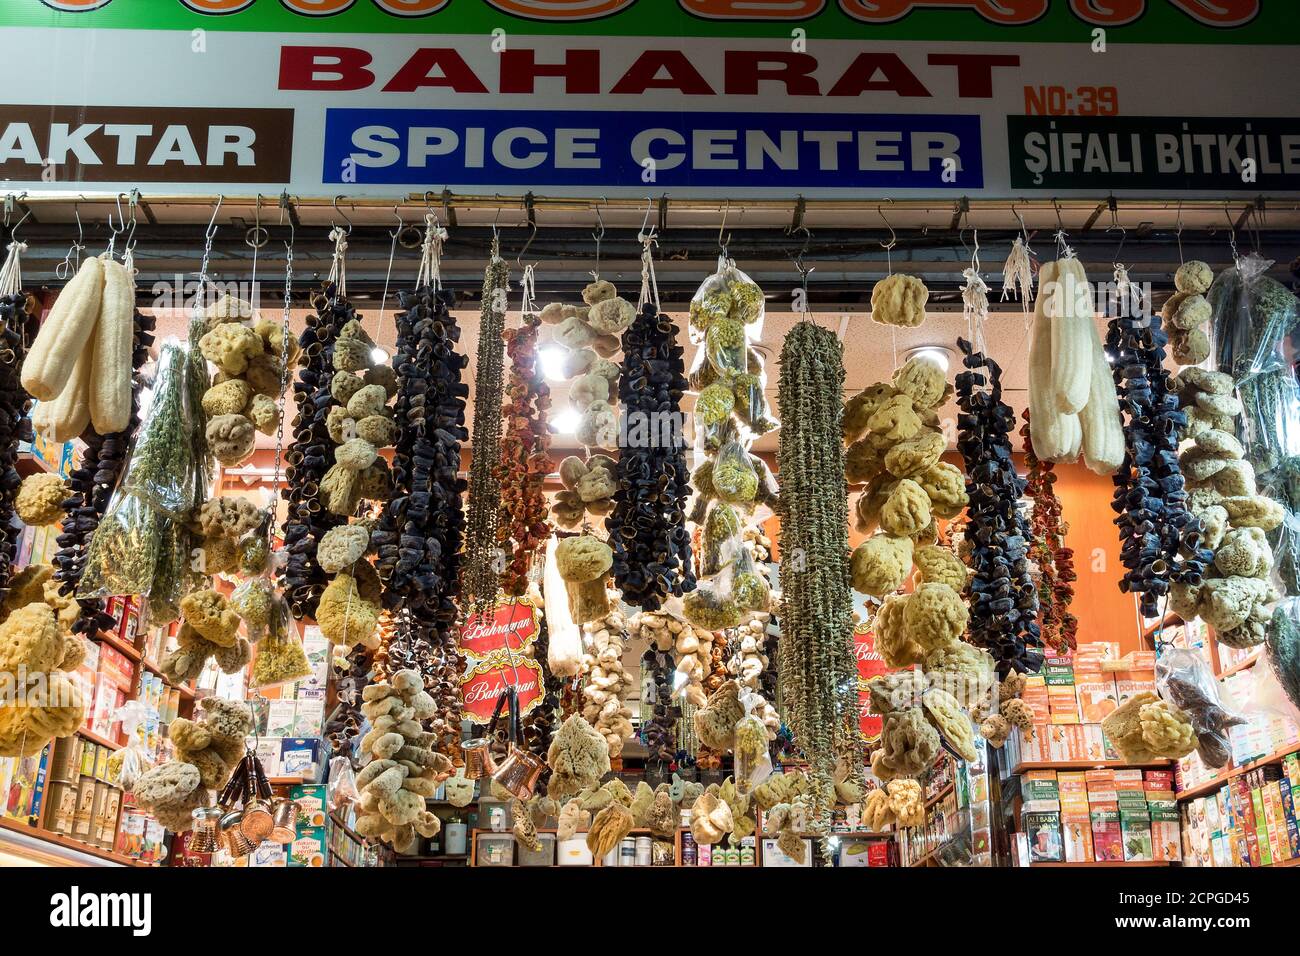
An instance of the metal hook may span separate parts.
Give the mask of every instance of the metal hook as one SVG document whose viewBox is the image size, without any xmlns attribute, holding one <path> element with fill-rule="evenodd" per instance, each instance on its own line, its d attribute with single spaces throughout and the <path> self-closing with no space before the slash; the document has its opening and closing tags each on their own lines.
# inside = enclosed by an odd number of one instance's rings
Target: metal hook
<svg viewBox="0 0 1300 956">
<path fill-rule="evenodd" d="M 647 236 L 652 237 L 655 230 L 651 229 L 647 235 L 647 229 L 652 208 L 653 200 L 651 197 L 647 197 L 647 205 L 646 210 L 641 227 L 638 233 L 638 241 L 644 242 Z"/>
<path fill-rule="evenodd" d="M 23 215 L 9 230 L 10 235 L 9 237 L 11 242 L 16 242 L 20 241 L 17 236 L 18 229 L 31 217 L 32 213 L 31 209 L 27 208 Z M 8 224 L 6 219 L 6 226 Z"/>
<path fill-rule="evenodd" d="M 57 278 L 61 280 L 67 280 L 80 266 L 80 252 L 85 248 L 84 239 L 84 228 L 79 215 L 79 203 L 74 203 L 74 216 L 78 231 L 77 238 L 70 247 L 63 261 L 56 265 L 54 272 Z M 74 266 L 73 260 L 74 254 L 77 260 Z"/>
<path fill-rule="evenodd" d="M 1111 233 L 1118 230 L 1120 234 L 1119 243 L 1113 258 L 1113 262 L 1117 267 L 1120 263 L 1122 250 L 1126 240 L 1127 231 L 1118 218 L 1118 202 L 1112 194 L 1107 200 L 1111 221 L 1104 232 Z"/>
<path fill-rule="evenodd" d="M 534 221 L 532 225 L 531 232 L 526 242 L 516 257 L 516 265 L 523 267 L 522 259 L 532 244 L 538 233 L 538 224 Z"/>
<path fill-rule="evenodd" d="M 1229 243 L 1233 256 L 1234 261 L 1238 259 L 1238 252 L 1235 233 L 1236 227 L 1231 215 L 1229 201 L 1224 200 L 1224 211 L 1229 227 L 1230 238 Z"/>
<path fill-rule="evenodd" d="M 255 208 L 255 225 L 246 231 L 244 239 L 245 243 L 256 251 L 264 248 L 269 241 L 269 231 L 260 226 L 260 212 L 263 196 L 259 192 L 256 197 Z"/>
<path fill-rule="evenodd" d="M 598 231 L 592 234 L 595 244 L 595 265 L 591 274 L 594 280 L 599 280 L 599 273 L 601 253 L 601 244 L 605 231 L 605 227 L 601 213 L 601 208 L 599 204 L 595 208 L 596 217 L 598 226 Z M 601 201 L 605 201 L 603 196 Z"/>
<path fill-rule="evenodd" d="M 728 199 L 725 203 L 722 218 L 718 235 L 718 246 L 724 258 L 728 257 L 728 248 L 732 237 L 732 233 L 727 233 L 724 240 L 724 232 L 726 228 L 727 219 L 729 214 L 730 200 Z"/>
<path fill-rule="evenodd" d="M 881 247 L 887 251 L 891 251 L 896 247 L 897 241 L 896 232 L 883 212 L 882 207 L 878 205 L 877 210 L 878 214 L 890 232 L 890 238 L 888 243 L 880 243 Z M 886 201 L 892 203 L 892 199 Z"/>
<path fill-rule="evenodd" d="M 339 202 L 344 196 L 341 194 L 335 197 L 332 204 L 334 210 L 344 219 L 347 224 L 346 233 L 350 236 L 353 229 L 353 224 L 350 218 L 340 209 Z M 337 226 L 333 222 L 332 226 Z"/>
<path fill-rule="evenodd" d="M 1051 201 L 1055 212 L 1058 228 L 1058 233 L 1064 235 L 1065 232 L 1062 217 L 1061 208 L 1057 199 L 1053 198 Z"/>
<path fill-rule="evenodd" d="M 1027 228 L 1023 217 L 1019 212 L 1015 203 L 1011 203 L 1011 211 L 1019 223 L 1022 236 L 1026 243 L 1028 242 Z"/>
<path fill-rule="evenodd" d="M 811 272 L 815 271 L 815 267 L 806 267 L 804 258 L 810 247 L 812 239 L 812 233 L 805 225 L 801 224 L 792 230 L 792 234 L 802 232 L 805 238 L 802 246 L 798 253 L 791 256 L 792 261 L 801 279 L 801 284 L 805 294 L 805 307 L 806 305 L 806 295 L 808 287 L 808 278 Z"/>
<path fill-rule="evenodd" d="M 406 224 L 400 212 L 400 206 L 395 203 L 393 210 L 398 226 L 395 232 L 390 232 L 390 237 L 407 249 L 413 249 L 423 245 L 423 236 L 416 223 Z M 433 223 L 437 225 L 437 216 L 426 197 L 426 219 L 432 219 Z M 411 233 L 414 238 L 408 239 L 401 238 Z"/>
</svg>

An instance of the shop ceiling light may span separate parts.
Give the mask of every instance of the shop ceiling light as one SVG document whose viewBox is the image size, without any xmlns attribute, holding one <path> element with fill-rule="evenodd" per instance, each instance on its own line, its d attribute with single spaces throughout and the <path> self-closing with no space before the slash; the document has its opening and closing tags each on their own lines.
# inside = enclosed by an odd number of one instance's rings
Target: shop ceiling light
<svg viewBox="0 0 1300 956">
<path fill-rule="evenodd" d="M 389 353 L 385 350 L 378 347 L 374 347 L 371 352 L 371 360 L 377 365 L 383 365 L 388 363 L 390 359 Z"/>
<path fill-rule="evenodd" d="M 907 350 L 906 355 L 907 359 L 922 358 L 932 361 L 939 365 L 945 373 L 949 372 L 951 355 L 950 349 L 940 346 L 923 346 Z"/>
<path fill-rule="evenodd" d="M 560 435 L 573 435 L 581 423 L 581 413 L 571 408 L 567 408 L 554 415 L 550 420 L 549 424 L 552 431 Z"/>
<path fill-rule="evenodd" d="M 549 344 L 538 349 L 539 362 L 544 376 L 549 380 L 561 380 L 565 379 L 564 368 L 564 362 L 568 351 L 561 346 L 556 344 Z"/>
</svg>

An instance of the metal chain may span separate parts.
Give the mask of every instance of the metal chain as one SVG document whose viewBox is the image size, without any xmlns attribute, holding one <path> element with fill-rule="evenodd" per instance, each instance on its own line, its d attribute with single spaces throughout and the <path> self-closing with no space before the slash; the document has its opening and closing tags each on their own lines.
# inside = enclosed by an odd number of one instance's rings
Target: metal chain
<svg viewBox="0 0 1300 956">
<path fill-rule="evenodd" d="M 291 299 L 293 274 L 293 251 L 294 231 L 291 223 L 290 239 L 286 244 L 285 282 L 282 323 L 281 362 L 282 366 L 273 472 L 273 501 L 280 495 L 282 454 L 289 371 L 289 347 Z M 272 508 L 272 520 L 268 522 L 268 544 L 272 544 L 275 528 L 273 503 Z"/>
</svg>

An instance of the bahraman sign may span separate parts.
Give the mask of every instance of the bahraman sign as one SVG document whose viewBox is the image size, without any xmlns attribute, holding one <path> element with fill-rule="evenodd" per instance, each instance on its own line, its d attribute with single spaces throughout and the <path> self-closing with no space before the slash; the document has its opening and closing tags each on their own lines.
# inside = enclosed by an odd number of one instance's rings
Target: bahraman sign
<svg viewBox="0 0 1300 956">
<path fill-rule="evenodd" d="M 466 715 L 475 723 L 486 724 L 490 719 L 498 697 L 511 686 L 515 687 L 519 697 L 521 715 L 529 712 L 541 703 L 543 674 L 533 655 L 533 646 L 540 632 L 541 622 L 540 610 L 525 598 L 501 600 L 490 611 L 470 616 L 460 634 L 459 647 L 466 659 L 466 668 L 461 680 L 463 704 Z"/>
</svg>

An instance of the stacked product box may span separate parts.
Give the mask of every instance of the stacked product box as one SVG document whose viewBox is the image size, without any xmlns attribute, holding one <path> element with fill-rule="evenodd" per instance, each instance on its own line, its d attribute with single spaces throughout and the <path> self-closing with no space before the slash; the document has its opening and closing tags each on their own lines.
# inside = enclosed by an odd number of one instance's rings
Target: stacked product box
<svg viewBox="0 0 1300 956">
<path fill-rule="evenodd" d="M 0 816 L 33 824 L 39 823 L 44 805 L 47 769 L 52 749 L 48 745 L 41 753 L 23 758 L 13 757 L 0 758 Z"/>
<path fill-rule="evenodd" d="M 327 829 L 328 815 L 327 788 L 325 784 L 298 784 L 290 789 L 290 798 L 298 804 L 299 812 L 294 840 L 288 847 L 287 866 L 294 868 L 307 867 L 314 868 L 329 865 Z"/>
<path fill-rule="evenodd" d="M 1063 861 L 1059 791 L 1056 770 L 1033 770 L 1021 775 L 1021 828 L 1026 837 L 1030 863 L 1054 863 Z"/>
<path fill-rule="evenodd" d="M 130 793 L 124 795 L 122 811 L 115 849 L 117 853 L 151 864 L 158 862 L 163 859 L 165 852 L 165 830 L 159 822 L 136 806 Z"/>
<path fill-rule="evenodd" d="M 1208 867 L 1256 867 L 1286 864 L 1300 858 L 1300 822 L 1296 810 L 1300 794 L 1300 758 L 1293 754 L 1283 759 L 1280 764 L 1269 764 L 1232 778 L 1226 785 L 1213 793 L 1184 802 L 1182 812 L 1188 865 Z"/>
<path fill-rule="evenodd" d="M 1149 770 L 1144 772 L 1144 787 L 1150 815 L 1152 850 L 1152 859 L 1156 862 L 1180 862 L 1182 857 L 1181 848 L 1180 817 L 1173 788 L 1173 770 Z"/>
<path fill-rule="evenodd" d="M 95 697 L 90 728 L 96 735 L 118 741 L 120 732 L 120 724 L 115 715 L 131 694 L 136 682 L 136 665 L 131 659 L 111 645 L 101 642 L 98 648 L 98 666 L 95 689 Z"/>
<path fill-rule="evenodd" d="M 1128 862 L 1150 862 L 1153 858 L 1150 811 L 1147 803 L 1143 773 L 1140 769 L 1125 768 L 1113 771 L 1117 807 L 1119 814 L 1123 861 Z"/>
<path fill-rule="evenodd" d="M 1094 860 L 1098 862 L 1121 862 L 1123 858 L 1123 844 L 1121 836 L 1118 798 L 1114 776 L 1115 771 L 1106 769 L 1085 770 L 1085 781 L 1092 834 Z"/>
<path fill-rule="evenodd" d="M 1050 657 L 1045 660 L 1042 674 L 1046 688 L 1048 700 L 1049 724 L 1080 724 L 1079 708 L 1074 685 L 1074 670 L 1072 660 L 1067 657 Z"/>
<path fill-rule="evenodd" d="M 1057 775 L 1061 816 L 1064 858 L 1066 862 L 1085 863 L 1094 861 L 1090 811 L 1085 771 L 1061 771 Z"/>
</svg>

